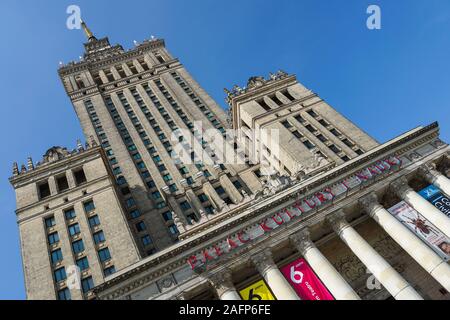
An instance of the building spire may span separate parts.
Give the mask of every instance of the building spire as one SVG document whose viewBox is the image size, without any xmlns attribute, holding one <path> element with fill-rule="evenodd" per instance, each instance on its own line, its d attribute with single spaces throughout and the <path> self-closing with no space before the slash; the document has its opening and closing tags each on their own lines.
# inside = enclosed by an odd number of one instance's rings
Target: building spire
<svg viewBox="0 0 450 320">
<path fill-rule="evenodd" d="M 88 39 L 88 41 L 98 40 L 96 38 L 91 31 L 87 26 L 85 22 L 84 21 L 80 19 L 81 23 L 81 25 L 84 31 L 86 36 Z"/>
</svg>

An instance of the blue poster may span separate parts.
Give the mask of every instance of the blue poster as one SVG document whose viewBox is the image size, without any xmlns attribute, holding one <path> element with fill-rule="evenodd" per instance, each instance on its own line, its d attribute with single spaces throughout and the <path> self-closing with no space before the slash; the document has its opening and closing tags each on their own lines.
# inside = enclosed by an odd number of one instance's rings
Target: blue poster
<svg viewBox="0 0 450 320">
<path fill-rule="evenodd" d="M 442 212 L 448 216 L 450 217 L 450 198 L 442 193 L 440 189 L 439 189 L 433 185 L 430 185 L 419 192 L 419 193 L 422 197 L 426 199 Z"/>
</svg>

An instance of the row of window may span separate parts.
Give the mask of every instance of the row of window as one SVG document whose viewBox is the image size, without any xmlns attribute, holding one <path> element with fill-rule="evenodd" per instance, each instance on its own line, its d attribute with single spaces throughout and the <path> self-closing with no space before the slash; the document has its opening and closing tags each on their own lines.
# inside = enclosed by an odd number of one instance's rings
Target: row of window
<svg viewBox="0 0 450 320">
<path fill-rule="evenodd" d="M 71 242 L 71 247 L 74 255 L 77 256 L 85 251 L 85 247 L 83 239 L 77 239 Z M 51 264 L 54 266 L 63 261 L 63 254 L 61 248 L 56 248 L 50 252 L 50 256 Z M 56 283 L 66 280 L 67 276 L 65 266 L 57 268 L 53 271 L 54 279 Z M 97 251 L 99 259 L 102 263 L 111 260 L 110 250 L 106 247 Z M 75 261 L 81 272 L 87 270 L 89 267 L 89 262 L 87 256 L 83 256 Z M 81 233 L 79 222 L 68 224 L 68 234 L 72 237 Z M 93 233 L 94 244 L 98 244 L 106 242 L 103 231 L 101 230 Z M 83 292 L 87 292 L 92 289 L 94 285 L 91 277 L 82 279 Z M 48 243 L 52 246 L 57 244 L 60 240 L 58 232 L 56 231 L 48 234 Z M 88 217 L 88 223 L 92 231 L 92 229 L 100 225 L 100 220 L 97 214 Z M 74 208 L 70 208 L 63 211 L 66 220 L 71 221 L 77 218 Z M 84 210 L 87 214 L 91 214 L 95 209 L 94 201 L 90 200 L 83 203 Z M 68 300 L 71 298 L 69 290 L 66 288 L 58 291 L 58 299 L 64 300 Z M 54 216 L 45 218 L 44 223 L 47 229 L 52 228 L 56 225 Z M 105 276 L 112 274 L 115 270 L 114 266 L 110 266 L 104 269 Z"/>
<path fill-rule="evenodd" d="M 38 191 L 39 199 L 44 199 L 51 196 L 51 191 L 49 181 L 45 180 L 37 183 L 37 187 Z M 68 181 L 65 173 L 55 177 L 57 192 L 63 192 L 69 189 Z M 87 182 L 86 177 L 83 168 L 77 168 L 79 169 L 72 170 L 72 172 L 76 186 L 79 186 Z"/>
</svg>

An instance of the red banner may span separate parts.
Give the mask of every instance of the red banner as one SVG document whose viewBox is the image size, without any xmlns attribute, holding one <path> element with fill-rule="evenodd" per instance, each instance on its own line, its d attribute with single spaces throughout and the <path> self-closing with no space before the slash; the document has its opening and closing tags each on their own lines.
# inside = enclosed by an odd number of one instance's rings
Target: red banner
<svg viewBox="0 0 450 320">
<path fill-rule="evenodd" d="M 316 275 L 312 269 L 308 264 L 305 259 L 301 258 L 285 266 L 280 269 L 284 276 L 292 286 L 302 300 L 334 300 L 334 298 L 328 290 Z"/>
</svg>

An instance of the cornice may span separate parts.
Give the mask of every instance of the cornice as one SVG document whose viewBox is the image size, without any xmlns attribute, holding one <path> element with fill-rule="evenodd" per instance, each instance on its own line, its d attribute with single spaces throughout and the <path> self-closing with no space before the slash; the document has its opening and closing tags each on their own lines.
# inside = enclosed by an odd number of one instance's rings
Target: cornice
<svg viewBox="0 0 450 320">
<path fill-rule="evenodd" d="M 58 72 L 61 76 L 65 76 L 87 69 L 94 70 L 99 69 L 105 66 L 129 59 L 136 56 L 140 55 L 145 52 L 157 49 L 161 47 L 165 47 L 165 43 L 163 39 L 157 39 L 157 40 L 145 42 L 135 48 L 129 50 L 118 55 L 106 58 L 99 61 L 91 61 L 87 60 L 79 62 L 74 62 L 71 64 L 61 67 Z M 118 47 L 115 46 L 111 48 Z"/>
</svg>

